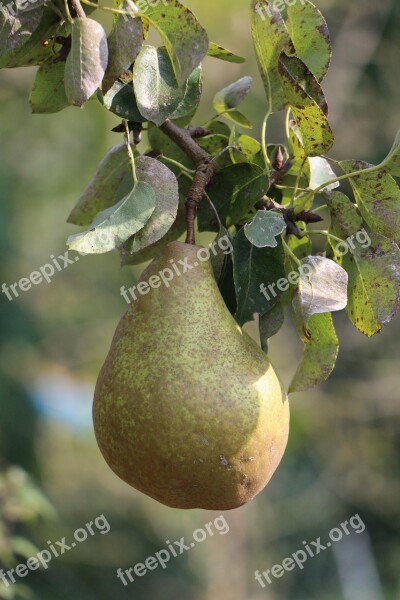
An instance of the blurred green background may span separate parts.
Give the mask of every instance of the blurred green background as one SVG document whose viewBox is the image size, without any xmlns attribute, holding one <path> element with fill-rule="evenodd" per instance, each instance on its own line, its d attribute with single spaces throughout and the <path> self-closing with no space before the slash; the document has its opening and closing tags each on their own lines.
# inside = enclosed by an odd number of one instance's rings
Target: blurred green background
<svg viewBox="0 0 400 600">
<path fill-rule="evenodd" d="M 117 254 L 85 257 L 54 276 L 52 283 L 35 286 L 11 302 L 0 293 L 0 564 L 8 564 L 12 550 L 22 562 L 50 541 L 72 538 L 74 530 L 103 513 L 112 527 L 108 535 L 97 534 L 53 562 L 47 571 L 35 571 L 19 581 L 25 587 L 0 588 L 4 598 L 32 597 L 41 600 L 150 599 L 225 600 L 375 600 L 400 598 L 400 401 L 399 350 L 400 322 L 397 318 L 383 333 L 369 341 L 356 331 L 343 314 L 334 315 L 341 346 L 337 368 L 327 383 L 313 392 L 291 396 L 292 424 L 288 449 L 278 471 L 264 492 L 246 507 L 225 514 L 230 533 L 210 537 L 190 551 L 125 587 L 116 577 L 117 567 L 128 568 L 166 546 L 165 541 L 185 537 L 219 515 L 198 510 L 186 512 L 168 509 L 121 483 L 106 466 L 97 448 L 91 425 L 91 400 L 96 376 L 108 349 L 115 326 L 126 306 L 119 293 L 120 286 L 132 284 L 139 271 L 120 267 Z M 27 99 L 34 77 L 34 68 L 0 71 L 0 227 L 1 283 L 13 284 L 66 251 L 65 239 L 76 230 L 64 221 L 104 153 L 120 139 L 109 130 L 119 122 L 93 101 L 83 111 L 72 108 L 51 116 L 31 116 Z M 318 0 L 318 6 L 326 16 L 334 42 L 334 59 L 325 84 L 336 141 L 332 156 L 339 159 L 354 158 L 375 162 L 385 157 L 399 126 L 400 89 L 398 82 L 400 9 L 397 0 Z M 247 73 L 255 77 L 252 93 L 242 108 L 254 121 L 257 135 L 266 105 L 250 38 L 247 0 L 186 0 L 214 40 L 248 58 L 243 66 L 206 59 L 204 95 L 196 123 L 200 124 L 213 115 L 210 100 L 217 90 Z M 265 571 L 302 547 L 303 540 L 326 539 L 329 530 L 358 512 L 367 527 L 362 536 L 354 533 L 310 561 L 263 588 L 254 580 L 254 570 Z M 271 357 L 286 384 L 290 380 L 302 350 L 290 321 L 271 343 Z M 280 116 L 276 116 L 270 131 L 269 142 L 284 142 Z"/>
</svg>

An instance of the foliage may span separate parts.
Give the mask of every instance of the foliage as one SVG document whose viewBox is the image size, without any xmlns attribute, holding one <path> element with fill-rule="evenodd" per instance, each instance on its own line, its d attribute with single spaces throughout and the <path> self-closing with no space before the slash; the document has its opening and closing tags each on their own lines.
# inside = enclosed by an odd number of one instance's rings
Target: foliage
<svg viewBox="0 0 400 600">
<path fill-rule="evenodd" d="M 400 300 L 400 254 L 399 250 L 400 194 L 395 177 L 399 175 L 400 133 L 384 160 L 378 166 L 354 159 L 338 162 L 326 156 L 335 141 L 328 119 L 328 107 L 321 85 L 331 62 L 331 44 L 326 22 L 317 8 L 308 0 L 292 5 L 283 13 L 266 0 L 251 0 L 250 22 L 255 51 L 266 96 L 266 109 L 261 141 L 236 129 L 251 130 L 252 121 L 237 108 L 251 90 L 251 77 L 245 77 L 217 92 L 212 106 L 218 115 L 195 129 L 192 125 L 201 97 L 202 82 L 201 62 L 206 55 L 229 62 L 243 62 L 242 58 L 212 42 L 192 12 L 176 0 L 145 5 L 140 2 L 114 0 L 114 25 L 108 36 L 99 22 L 86 16 L 77 0 L 66 3 L 52 0 L 16 17 L 4 11 L 0 16 L 0 67 L 39 66 L 30 99 L 33 113 L 53 113 L 72 105 L 81 106 L 93 98 L 124 122 L 115 128 L 125 139 L 108 152 L 69 217 L 69 222 L 89 229 L 68 238 L 69 246 L 83 253 L 102 253 L 117 249 L 124 265 L 141 263 L 155 256 L 164 245 L 182 234 L 183 201 L 192 193 L 205 162 L 210 165 L 207 180 L 199 196 L 198 229 L 223 235 L 225 231 L 233 239 L 233 256 L 218 266 L 218 282 L 226 303 L 241 325 L 258 315 L 263 348 L 283 323 L 283 307 L 290 308 L 305 352 L 289 390 L 304 390 L 323 381 L 333 369 L 339 346 L 330 312 L 347 307 L 348 316 L 356 328 L 368 337 L 377 333 L 396 315 Z M 278 146 L 267 145 L 267 125 L 274 112 L 286 110 L 285 142 Z M 150 26 L 160 33 L 163 45 L 159 49 L 144 43 Z M 325 257 L 315 257 L 314 234 L 326 242 Z M 149 147 L 139 152 L 141 129 L 148 129 Z M 343 195 L 337 188 L 343 180 L 351 184 L 352 198 Z M 320 211 L 330 223 L 323 231 L 312 226 L 322 219 Z"/>
<path fill-rule="evenodd" d="M 55 514 L 53 508 L 23 470 L 18 467 L 10 467 L 4 472 L 0 472 L 0 566 L 10 568 L 19 563 L 17 557 L 23 557 L 25 560 L 37 554 L 38 550 L 28 539 L 19 535 L 14 530 L 17 524 L 25 524 L 34 522 L 41 518 L 53 518 Z M 20 584 L 10 585 L 0 582 L 0 598 L 6 600 L 15 600 L 21 598 L 32 598 L 29 588 Z"/>
</svg>

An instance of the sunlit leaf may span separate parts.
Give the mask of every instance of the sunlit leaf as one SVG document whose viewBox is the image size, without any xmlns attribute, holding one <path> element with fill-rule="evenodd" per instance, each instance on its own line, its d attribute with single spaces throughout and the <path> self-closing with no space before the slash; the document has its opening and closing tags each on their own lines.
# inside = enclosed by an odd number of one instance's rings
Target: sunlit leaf
<svg viewBox="0 0 400 600">
<path fill-rule="evenodd" d="M 301 266 L 299 270 L 301 274 L 293 302 L 295 302 L 300 313 L 302 314 L 305 325 L 313 314 L 328 313 L 341 310 L 345 308 L 347 304 L 347 294 L 348 276 L 345 270 L 334 261 L 321 256 L 309 256 L 301 259 Z"/>
<path fill-rule="evenodd" d="M 232 121 L 236 124 L 244 128 L 248 129 L 252 129 L 254 127 L 253 126 L 250 120 L 238 110 L 230 110 L 221 115 L 222 116 Z"/>
<path fill-rule="evenodd" d="M 156 204 L 155 193 L 150 184 L 139 181 L 127 195 L 115 205 L 106 209 L 97 215 L 86 232 L 72 235 L 68 238 L 67 243 L 70 249 L 89 254 L 104 253 L 116 249 L 135 233 L 144 227 L 154 211 Z"/>
<path fill-rule="evenodd" d="M 313 190 L 318 188 L 322 185 L 331 181 L 335 179 L 336 175 L 332 168 L 327 160 L 321 157 L 309 157 L 308 160 L 310 171 L 309 188 Z M 329 191 L 334 189 L 340 186 L 340 182 L 334 182 L 324 188 L 323 187 L 323 191 Z"/>
<path fill-rule="evenodd" d="M 245 134 L 241 134 L 237 136 L 234 136 L 231 142 L 234 147 L 230 149 L 230 155 L 233 163 L 250 162 L 264 168 L 265 163 L 260 142 L 254 138 Z"/>
<path fill-rule="evenodd" d="M 278 241 L 277 237 L 285 230 L 286 224 L 282 214 L 274 211 L 258 210 L 252 221 L 244 226 L 244 232 L 246 237 L 252 244 L 258 248 L 269 247 L 274 248 L 278 245 Z"/>
</svg>

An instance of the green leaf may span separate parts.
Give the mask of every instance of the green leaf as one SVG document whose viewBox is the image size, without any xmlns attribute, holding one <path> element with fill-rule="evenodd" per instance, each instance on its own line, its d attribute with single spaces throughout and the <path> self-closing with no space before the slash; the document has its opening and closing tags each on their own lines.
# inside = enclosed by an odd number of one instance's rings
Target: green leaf
<svg viewBox="0 0 400 600">
<path fill-rule="evenodd" d="M 335 192 L 330 194 L 327 200 L 331 211 L 332 219 L 332 227 L 334 234 L 347 240 L 345 245 L 332 244 L 335 253 L 338 261 L 348 273 L 349 277 L 347 314 L 355 327 L 365 335 L 369 337 L 377 333 L 394 318 L 397 313 L 400 302 L 400 251 L 397 245 L 378 235 L 370 235 L 365 229 L 361 229 L 362 222 L 357 209 L 343 193 Z"/>
<path fill-rule="evenodd" d="M 230 109 L 235 108 L 243 101 L 249 92 L 252 84 L 252 77 L 245 76 L 219 91 L 215 96 L 213 100 L 213 106 L 218 113 L 222 113 Z"/>
<path fill-rule="evenodd" d="M 265 165 L 262 151 L 262 147 L 258 140 L 245 134 L 240 134 L 236 139 L 236 135 L 232 140 L 234 147 L 230 149 L 230 155 L 233 163 L 249 162 L 263 168 Z"/>
<path fill-rule="evenodd" d="M 1 30 L 0 31 L 0 51 L 2 55 L 9 51 L 15 51 L 26 42 L 39 25 L 43 14 L 43 2 L 39 3 L 30 10 L 22 10 L 18 7 L 16 2 L 15 5 L 5 6 L 1 8 L 0 15 Z"/>
<path fill-rule="evenodd" d="M 13 17 L 6 7 L 0 13 L 0 68 L 9 67 L 16 67 L 36 65 L 52 57 L 52 44 L 44 45 L 42 41 L 48 41 L 55 33 L 60 26 L 60 18 L 49 7 L 43 7 L 43 3 L 35 2 L 35 8 L 29 11 L 21 11 Z"/>
<path fill-rule="evenodd" d="M 162 155 L 170 158 L 180 163 L 188 168 L 193 168 L 193 164 L 184 152 L 168 137 L 157 127 L 150 125 L 148 131 L 148 139 L 152 149 L 162 153 Z M 177 175 L 181 172 L 180 168 L 172 164 L 170 167 Z M 161 155 L 158 160 L 163 160 Z"/>
<path fill-rule="evenodd" d="M 290 71 L 294 60 L 298 65 L 298 59 L 294 59 L 282 54 L 282 59 L 279 63 L 279 73 L 283 88 L 288 99 L 288 102 L 301 134 L 307 156 L 317 156 L 325 153 L 332 147 L 334 140 L 332 131 L 325 115 L 323 111 L 314 99 L 310 96 L 296 79 L 292 75 Z"/>
<path fill-rule="evenodd" d="M 279 332 L 284 322 L 284 310 L 281 302 L 278 302 L 268 311 L 259 317 L 259 331 L 261 346 L 264 352 L 268 354 L 268 340 Z"/>
<path fill-rule="evenodd" d="M 144 249 L 148 246 L 154 244 L 166 234 L 176 220 L 179 203 L 179 199 L 178 182 L 173 172 L 167 167 L 159 161 L 147 156 L 142 156 L 135 159 L 136 170 L 139 181 L 148 183 L 153 189 L 155 196 L 155 209 L 145 226 L 139 231 L 125 245 L 125 249 L 130 253 L 134 253 Z M 133 182 L 131 173 L 128 173 L 118 190 L 116 200 L 126 196 L 132 188 Z"/>
<path fill-rule="evenodd" d="M 252 128 L 252 124 L 243 114 L 236 110 L 234 110 L 244 99 L 250 90 L 253 78 L 246 76 L 219 91 L 215 96 L 213 100 L 213 105 L 216 111 L 226 118 L 245 128 Z"/>
<path fill-rule="evenodd" d="M 25 558 L 29 558 L 36 555 L 39 551 L 37 547 L 31 543 L 28 539 L 18 536 L 13 536 L 10 541 L 11 548 L 14 554 L 16 554 Z"/>
<path fill-rule="evenodd" d="M 156 198 L 155 193 L 151 186 L 147 183 L 139 181 L 133 188 L 120 202 L 98 214 L 85 233 L 71 235 L 66 242 L 70 249 L 87 254 L 93 254 L 104 253 L 116 249 L 135 233 L 143 228 L 155 210 L 156 204 Z"/>
<path fill-rule="evenodd" d="M 307 66 L 317 79 L 321 81 L 324 77 L 329 69 L 332 53 L 330 37 L 326 22 L 320 11 L 308 0 L 301 0 L 289 5 L 287 9 L 288 18 L 287 25 L 289 33 L 294 45 L 296 54 Z"/>
<path fill-rule="evenodd" d="M 171 119 L 181 119 L 188 116 L 193 117 L 196 112 L 201 99 L 202 89 L 202 70 L 200 65 L 192 73 L 187 81 L 185 93 L 184 97 L 174 112 L 171 116 Z"/>
<path fill-rule="evenodd" d="M 179 192 L 179 205 L 177 215 L 173 224 L 168 230 L 164 236 L 155 243 L 151 244 L 139 251 L 132 254 L 129 252 L 130 240 L 129 240 L 119 248 L 121 259 L 121 266 L 135 265 L 152 260 L 157 255 L 158 255 L 167 244 L 180 238 L 186 230 L 186 210 L 185 205 L 188 192 L 191 183 L 188 178 L 182 176 L 178 178 Z"/>
<path fill-rule="evenodd" d="M 400 130 L 396 133 L 396 137 L 392 147 L 388 155 L 381 164 L 389 174 L 393 176 L 400 177 Z"/>
<path fill-rule="evenodd" d="M 294 235 L 288 235 L 287 243 L 290 249 L 295 255 L 297 258 L 301 259 L 311 254 L 313 248 L 312 243 L 310 237 L 303 234 L 302 238 L 298 238 Z M 297 220 L 296 224 L 301 231 L 306 232 L 307 230 L 305 223 Z"/>
<path fill-rule="evenodd" d="M 146 118 L 141 115 L 138 108 L 132 82 L 124 83 L 120 81 L 116 81 L 108 91 L 103 95 L 99 89 L 98 96 L 101 103 L 112 113 L 123 119 L 140 123 L 146 121 Z"/>
<path fill-rule="evenodd" d="M 65 90 L 69 103 L 81 107 L 96 91 L 101 85 L 107 65 L 108 59 L 108 50 L 106 33 L 101 25 L 92 19 L 86 18 L 78 18 L 73 20 L 71 35 L 71 50 L 66 61 L 65 74 Z"/>
<path fill-rule="evenodd" d="M 12 58 L 16 51 L 24 45 L 39 26 L 43 15 L 43 4 L 28 11 L 18 10 L 16 5 L 10 4 L 10 7 L 2 7 L 0 13 L 0 63 L 2 67 L 8 66 L 8 61 Z M 13 9 L 13 12 L 9 9 Z"/>
<path fill-rule="evenodd" d="M 214 241 L 212 245 L 213 250 L 210 256 L 210 261 L 213 268 L 214 276 L 218 284 L 224 278 L 226 269 L 228 268 L 228 264 L 230 259 L 230 252 L 221 249 L 220 245 L 219 245 L 222 239 L 226 240 L 230 240 L 229 232 L 225 227 L 221 226 L 219 232 Z"/>
<path fill-rule="evenodd" d="M 274 211 L 258 210 L 252 221 L 244 226 L 244 232 L 246 237 L 252 244 L 258 248 L 268 247 L 275 248 L 278 244 L 277 236 L 279 236 L 286 228 L 286 224 L 282 214 Z"/>
<path fill-rule="evenodd" d="M 162 37 L 172 62 L 177 80 L 181 82 L 186 81 L 192 72 L 201 62 L 208 52 L 209 41 L 205 31 L 192 12 L 177 0 L 163 0 L 152 6 L 146 2 L 146 10 L 138 14 L 156 28 Z"/>
<path fill-rule="evenodd" d="M 119 186 L 127 174 L 130 170 L 130 165 L 128 157 L 126 145 L 122 142 L 109 150 L 99 164 L 93 177 L 79 198 L 76 205 L 68 217 L 67 222 L 77 225 L 84 226 L 88 226 L 98 213 L 114 205 L 116 192 Z"/>
<path fill-rule="evenodd" d="M 222 154 L 214 160 L 213 164 L 215 172 L 217 172 L 226 167 L 231 165 L 231 162 L 229 154 L 226 150 L 229 145 L 229 139 L 224 134 L 218 133 L 213 133 L 200 139 L 196 142 L 213 157 Z M 212 131 L 218 131 L 218 128 L 212 126 L 207 128 Z"/>
<path fill-rule="evenodd" d="M 283 251 L 281 241 L 277 249 L 255 247 L 246 237 L 242 228 L 235 237 L 234 242 L 233 262 L 234 266 L 234 279 L 236 291 L 237 307 L 235 318 L 240 325 L 252 320 L 255 313 L 264 314 L 279 301 L 280 294 L 279 290 L 269 291 L 267 286 L 275 283 L 285 276 L 283 261 Z"/>
<path fill-rule="evenodd" d="M 289 393 L 305 391 L 318 385 L 327 379 L 335 366 L 339 345 L 332 320 L 332 316 L 328 313 L 314 315 L 309 319 L 306 330 L 301 315 L 294 313 L 295 322 L 299 335 L 303 342 L 304 346 L 304 351 L 301 361 L 289 387 Z"/>
<path fill-rule="evenodd" d="M 142 20 L 134 15 L 126 15 L 116 14 L 114 21 L 113 28 L 108 38 L 109 59 L 103 82 L 103 92 L 107 92 L 112 86 L 115 81 L 122 73 L 126 72 L 138 56 L 144 41 L 144 36 Z M 117 0 L 117 4 L 116 8 L 127 11 L 133 6 L 131 0 L 125 0 L 121 1 Z"/>
<path fill-rule="evenodd" d="M 283 19 L 279 11 L 274 5 L 265 0 L 252 0 L 250 10 L 251 30 L 259 67 L 267 98 L 269 109 L 274 112 L 283 109 L 286 104 L 286 96 L 284 92 L 278 70 L 278 64 L 281 51 L 289 46 L 291 41 Z"/>
<path fill-rule="evenodd" d="M 172 116 L 172 115 L 184 98 L 186 89 L 181 87 L 176 80 L 172 63 L 167 51 L 164 47 L 157 48 L 150 46 L 144 46 L 135 62 L 133 71 L 134 89 L 139 110 L 143 117 L 159 126 Z"/>
<path fill-rule="evenodd" d="M 255 165 L 241 163 L 226 167 L 215 175 L 207 188 L 207 192 L 215 206 L 222 224 L 228 227 L 240 221 L 254 205 L 267 191 L 269 184 L 268 178 L 263 170 Z M 218 230 L 213 213 L 207 204 L 204 202 L 200 204 L 198 222 L 200 231 L 214 231 Z"/>
<path fill-rule="evenodd" d="M 225 61 L 233 63 L 244 63 L 246 59 L 240 56 L 239 56 L 217 44 L 210 42 L 209 44 L 208 53 L 207 51 L 208 56 L 216 58 Z"/>
<path fill-rule="evenodd" d="M 339 311 L 347 307 L 347 294 L 348 276 L 345 270 L 334 261 L 321 256 L 309 256 L 301 259 L 301 266 L 299 270 L 300 276 L 295 296 L 293 301 L 296 305 L 303 318 L 304 325 L 307 325 L 308 320 L 313 314 L 327 313 Z"/>
<path fill-rule="evenodd" d="M 349 179 L 351 185 L 362 217 L 371 229 L 371 230 L 400 243 L 400 190 L 394 178 L 383 170 L 375 172 L 362 174 L 362 170 L 374 166 L 362 161 L 344 161 L 339 163 L 345 173 L 360 171 L 360 175 Z"/>
<path fill-rule="evenodd" d="M 253 126 L 250 120 L 238 110 L 231 110 L 224 112 L 222 116 L 242 127 L 247 129 L 251 129 L 254 127 Z"/>
<path fill-rule="evenodd" d="M 65 70 L 65 63 L 61 62 L 46 62 L 41 65 L 37 72 L 29 100 L 33 113 L 41 114 L 58 112 L 70 105 L 65 92 L 64 82 Z"/>
<path fill-rule="evenodd" d="M 400 300 L 400 252 L 397 245 L 379 236 L 372 236 L 372 244 L 368 249 L 357 241 L 355 249 L 344 256 L 341 260 L 343 266 L 349 274 L 349 296 L 347 313 L 354 326 L 365 335 L 369 337 L 377 333 L 394 318 L 398 311 Z"/>
<path fill-rule="evenodd" d="M 284 52 L 282 52 L 279 58 L 279 62 L 283 64 L 290 76 L 320 108 L 324 115 L 328 115 L 328 105 L 324 93 L 320 84 L 304 62 L 296 56 L 291 56 Z"/>
<path fill-rule="evenodd" d="M 330 211 L 331 219 L 331 226 L 335 235 L 344 239 L 346 239 L 360 231 L 363 226 L 363 220 L 355 204 L 353 204 L 347 196 L 341 192 L 333 192 L 325 195 L 326 200 Z"/>
</svg>

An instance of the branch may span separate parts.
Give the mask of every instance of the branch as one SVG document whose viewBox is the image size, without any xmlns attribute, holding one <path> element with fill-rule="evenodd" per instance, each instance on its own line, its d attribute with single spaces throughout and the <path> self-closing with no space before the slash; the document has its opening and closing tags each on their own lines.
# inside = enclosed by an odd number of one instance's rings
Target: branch
<svg viewBox="0 0 400 600">
<path fill-rule="evenodd" d="M 204 195 L 205 190 L 211 179 L 214 173 L 211 156 L 197 144 L 189 130 L 181 128 L 168 119 L 164 124 L 160 126 L 160 130 L 166 135 L 188 156 L 195 166 L 196 171 L 185 203 L 186 209 L 186 220 L 187 232 L 186 243 L 191 244 L 195 244 L 195 240 L 194 225 L 198 206 Z"/>
</svg>

